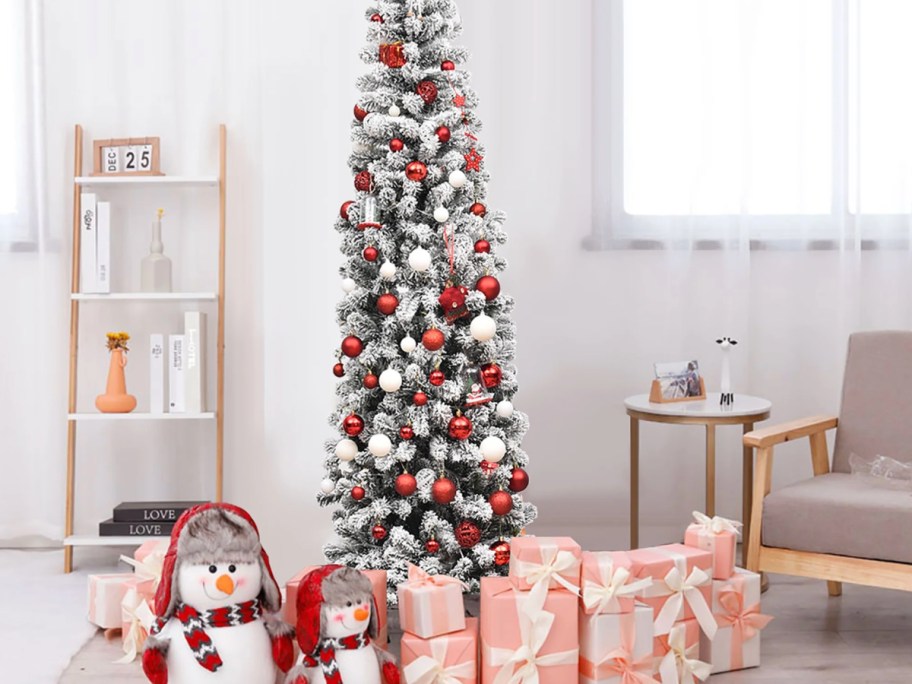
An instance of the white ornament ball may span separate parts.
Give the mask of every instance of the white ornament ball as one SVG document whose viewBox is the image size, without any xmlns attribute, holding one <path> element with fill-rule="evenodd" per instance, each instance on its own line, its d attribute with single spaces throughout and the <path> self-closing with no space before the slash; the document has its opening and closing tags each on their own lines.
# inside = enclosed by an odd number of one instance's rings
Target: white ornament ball
<svg viewBox="0 0 912 684">
<path fill-rule="evenodd" d="M 351 278 L 345 278 L 342 282 L 342 288 L 344 292 L 349 293 L 353 292 L 356 288 L 356 282 Z"/>
<path fill-rule="evenodd" d="M 480 314 L 473 319 L 471 323 L 470 330 L 472 337 L 479 342 L 486 342 L 494 338 L 497 328 L 495 320 L 485 314 Z"/>
<path fill-rule="evenodd" d="M 493 463 L 500 463 L 506 454 L 506 445 L 499 437 L 493 436 L 488 436 L 480 443 L 480 451 L 483 458 L 487 461 Z"/>
<path fill-rule="evenodd" d="M 358 446 L 352 439 L 343 439 L 337 443 L 335 450 L 335 454 L 342 462 L 351 461 L 355 459 L 359 451 Z"/>
<path fill-rule="evenodd" d="M 394 104 L 389 108 L 388 112 L 389 116 L 394 117 L 399 117 L 401 113 L 401 112 L 400 108 L 396 105 Z"/>
<path fill-rule="evenodd" d="M 448 221 L 450 215 L 448 211 L 445 207 L 440 206 L 436 208 L 434 212 L 434 216 L 435 220 L 439 223 L 444 223 Z"/>
<path fill-rule="evenodd" d="M 462 171 L 457 169 L 450 173 L 449 177 L 449 181 L 450 185 L 457 189 L 462 188 L 466 185 L 467 181 L 467 175 Z"/>
<path fill-rule="evenodd" d="M 381 458 L 389 455 L 392 449 L 392 443 L 389 437 L 383 434 L 375 434 L 370 439 L 368 443 L 368 451 L 376 457 L 380 457 Z"/>
<path fill-rule="evenodd" d="M 367 154 L 371 149 L 371 147 L 360 141 L 353 141 L 353 152 L 356 154 Z"/>
<path fill-rule="evenodd" d="M 396 276 L 397 270 L 396 266 L 392 262 L 387 261 L 380 267 L 379 272 L 381 277 L 385 280 L 390 281 L 394 280 Z"/>
<path fill-rule="evenodd" d="M 379 378 L 379 386 L 386 392 L 391 393 L 399 391 L 403 382 L 401 374 L 397 371 L 392 369 L 387 369 L 382 372 Z"/>
<path fill-rule="evenodd" d="M 431 262 L 431 254 L 426 249 L 418 247 L 409 254 L 409 264 L 414 271 L 421 272 L 425 272 L 430 268 Z"/>
<path fill-rule="evenodd" d="M 417 341 L 409 336 L 402 339 L 400 344 L 400 348 L 406 353 L 410 353 L 414 351 L 417 347 Z"/>
<path fill-rule="evenodd" d="M 499 417 L 506 419 L 512 417 L 514 411 L 514 407 L 513 403 L 507 400 L 505 400 L 498 403 L 496 408 L 496 412 Z"/>
<path fill-rule="evenodd" d="M 329 479 L 324 479 L 321 483 L 321 491 L 325 494 L 331 494 L 335 489 L 335 484 L 333 480 Z"/>
</svg>

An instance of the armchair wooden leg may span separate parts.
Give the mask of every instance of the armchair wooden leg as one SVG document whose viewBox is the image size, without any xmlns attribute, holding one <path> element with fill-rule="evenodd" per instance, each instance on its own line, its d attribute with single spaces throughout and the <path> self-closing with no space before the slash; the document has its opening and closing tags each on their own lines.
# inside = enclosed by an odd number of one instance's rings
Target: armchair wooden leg
<svg viewBox="0 0 912 684">
<path fill-rule="evenodd" d="M 769 493 L 771 485 L 773 447 L 762 447 L 757 450 L 757 461 L 754 480 L 754 493 L 752 503 L 753 508 L 751 517 L 750 536 L 748 540 L 747 559 L 747 569 L 759 573 L 760 567 L 762 509 L 765 496 Z"/>
<path fill-rule="evenodd" d="M 835 581 L 827 581 L 828 592 L 830 597 L 840 597 L 842 594 L 842 583 Z"/>
</svg>

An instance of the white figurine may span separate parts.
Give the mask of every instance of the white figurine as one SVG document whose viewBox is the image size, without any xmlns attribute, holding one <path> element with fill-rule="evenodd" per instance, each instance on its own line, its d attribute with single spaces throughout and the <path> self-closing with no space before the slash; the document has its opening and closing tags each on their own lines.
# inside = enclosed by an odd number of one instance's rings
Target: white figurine
<svg viewBox="0 0 912 684">
<path fill-rule="evenodd" d="M 730 352 L 733 346 L 738 344 L 737 341 L 729 337 L 724 337 L 715 341 L 721 346 L 723 356 L 720 389 L 721 392 L 720 405 L 725 406 L 731 406 L 734 402 L 734 395 L 731 385 Z"/>
</svg>

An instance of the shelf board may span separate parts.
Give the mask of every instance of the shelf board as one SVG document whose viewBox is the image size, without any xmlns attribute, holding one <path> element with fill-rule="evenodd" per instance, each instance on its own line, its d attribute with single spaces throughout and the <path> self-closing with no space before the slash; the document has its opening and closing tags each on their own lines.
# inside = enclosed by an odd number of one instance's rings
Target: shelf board
<svg viewBox="0 0 912 684">
<path fill-rule="evenodd" d="M 217 187 L 219 183 L 219 176 L 211 176 L 80 176 L 75 178 L 75 184 L 88 187 L 97 186 L 155 186 L 178 187 Z"/>
<path fill-rule="evenodd" d="M 132 413 L 74 413 L 68 414 L 68 420 L 73 421 L 94 421 L 117 420 L 211 420 L 215 418 L 215 412 L 195 413 L 164 413 L 158 414 L 134 412 Z"/>
<path fill-rule="evenodd" d="M 101 294 L 79 293 L 71 293 L 71 299 L 81 301 L 216 301 L 218 295 L 214 292 L 181 292 L 157 293 L 135 292 L 124 292 L 120 293 Z"/>
<path fill-rule="evenodd" d="M 155 537 L 153 536 L 110 536 L 88 535 L 72 535 L 64 538 L 64 546 L 138 546 L 147 541 L 154 540 L 169 540 L 168 536 Z"/>
</svg>

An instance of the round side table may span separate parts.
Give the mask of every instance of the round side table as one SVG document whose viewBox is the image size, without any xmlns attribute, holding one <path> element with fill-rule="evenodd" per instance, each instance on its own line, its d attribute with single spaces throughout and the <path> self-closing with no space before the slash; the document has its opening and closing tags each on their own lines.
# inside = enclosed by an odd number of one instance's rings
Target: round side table
<svg viewBox="0 0 912 684">
<path fill-rule="evenodd" d="M 736 393 L 734 404 L 730 406 L 720 406 L 720 393 L 709 393 L 706 400 L 665 403 L 651 403 L 647 394 L 633 396 L 625 399 L 625 407 L 630 420 L 630 549 L 637 549 L 639 544 L 639 421 L 683 425 L 704 425 L 706 433 L 706 493 L 705 514 L 715 516 L 715 428 L 721 425 L 742 425 L 744 434 L 753 430 L 755 423 L 769 418 L 772 405 L 767 399 Z M 748 540 L 753 490 L 753 454 L 751 448 L 744 447 L 742 459 L 743 538 Z"/>
</svg>

